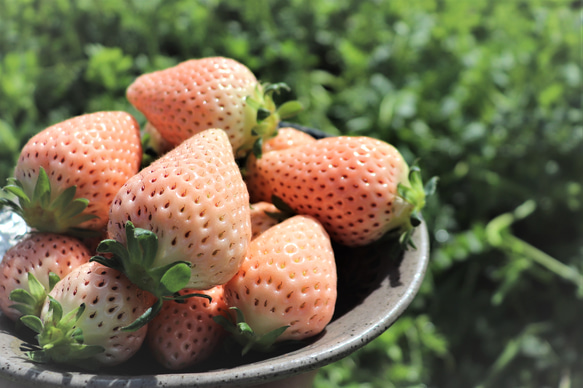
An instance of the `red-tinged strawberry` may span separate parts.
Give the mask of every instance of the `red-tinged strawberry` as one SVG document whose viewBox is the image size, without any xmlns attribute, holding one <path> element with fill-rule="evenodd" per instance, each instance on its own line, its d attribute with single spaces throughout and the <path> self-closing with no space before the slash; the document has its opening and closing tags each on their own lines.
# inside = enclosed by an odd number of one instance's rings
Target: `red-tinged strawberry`
<svg viewBox="0 0 583 388">
<path fill-rule="evenodd" d="M 261 153 L 249 154 L 246 162 L 244 178 L 248 188 L 251 202 L 272 202 L 272 195 L 269 184 L 263 176 L 257 171 L 256 160 L 264 153 L 286 149 L 317 141 L 314 137 L 306 133 L 291 127 L 286 127 L 278 129 L 277 135 L 262 143 Z"/>
<path fill-rule="evenodd" d="M 270 190 L 296 213 L 314 216 L 322 223 L 335 241 L 348 246 L 366 245 L 378 239 L 389 231 L 399 231 L 407 242 L 413 227 L 419 223 L 418 214 L 425 204 L 425 197 L 434 185 L 434 179 L 424 189 L 418 168 L 410 169 L 398 150 L 390 144 L 373 138 L 340 136 L 320 139 L 314 142 L 283 150 L 265 153 L 256 163 L 257 170 L 269 183 Z"/>
<path fill-rule="evenodd" d="M 209 57 L 198 59 L 192 59 L 169 68 L 141 75 L 128 88 L 126 94 L 130 103 L 137 108 L 170 144 L 177 145 L 200 131 L 213 128 L 221 128 L 226 131 L 233 148 L 239 156 L 246 154 L 258 138 L 269 137 L 276 130 L 279 120 L 297 113 L 301 108 L 297 102 L 288 102 L 277 109 L 271 95 L 286 85 L 278 84 L 263 87 L 248 67 L 232 59 L 221 57 Z"/>
<path fill-rule="evenodd" d="M 123 272 L 138 286 L 154 294 L 159 300 L 153 313 L 161 307 L 163 297 L 169 297 L 183 288 L 208 289 L 226 282 L 238 271 L 251 238 L 250 215 L 248 193 L 225 132 L 219 129 L 209 129 L 194 135 L 128 180 L 118 193 L 112 205 L 108 227 L 110 239 L 103 241 L 98 248 L 98 252 L 114 254 L 111 258 L 94 258 Z"/>
<path fill-rule="evenodd" d="M 50 293 L 42 311 L 40 318 L 29 314 L 20 318 L 23 323 L 37 333 L 38 349 L 27 353 L 33 362 L 47 363 L 68 364 L 87 369 L 95 369 L 101 366 L 112 366 L 120 364 L 132 357 L 142 345 L 147 332 L 147 325 L 136 331 L 127 331 L 123 329 L 133 322 L 150 307 L 153 299 L 150 294 L 136 287 L 120 272 L 93 262 L 89 262 L 78 267 L 58 282 Z"/>
<path fill-rule="evenodd" d="M 335 259 L 329 236 L 321 224 L 314 217 L 298 215 L 283 221 L 264 232 L 251 242 L 249 249 L 239 272 L 224 286 L 227 305 L 236 311 L 235 323 L 218 317 L 217 321 L 222 324 L 243 346 L 243 354 L 252 348 L 269 350 L 274 343 L 287 340 L 302 340 L 320 333 L 331 320 L 334 312 L 337 295 L 337 279 Z"/>
<path fill-rule="evenodd" d="M 89 261 L 91 254 L 88 248 L 77 239 L 69 236 L 50 233 L 33 233 L 26 236 L 7 251 L 0 263 L 0 308 L 7 317 L 14 321 L 23 315 L 39 315 L 48 293 L 53 287 L 55 283 L 77 267 Z"/>
<path fill-rule="evenodd" d="M 210 297 L 211 301 L 204 298 L 189 298 L 179 301 L 173 300 L 165 301 L 161 311 L 148 325 L 147 341 L 151 352 L 157 361 L 166 368 L 172 370 L 181 370 L 192 366 L 206 359 L 214 353 L 223 338 L 225 333 L 222 327 L 214 321 L 213 316 L 228 314 L 223 295 L 223 286 L 217 286 L 209 290 L 202 291 L 187 289 L 178 292 L 182 297 L 191 293 L 201 293 Z"/>
<path fill-rule="evenodd" d="M 24 218 L 29 226 L 39 231 L 62 233 L 66 233 L 75 228 L 98 230 L 103 229 L 107 223 L 109 209 L 114 196 L 127 179 L 139 171 L 142 153 L 138 122 L 129 114 L 124 112 L 110 111 L 83 115 L 72 118 L 46 128 L 31 138 L 22 149 L 14 173 L 14 178 L 4 189 L 17 197 L 16 201 L 2 200 Z"/>
</svg>

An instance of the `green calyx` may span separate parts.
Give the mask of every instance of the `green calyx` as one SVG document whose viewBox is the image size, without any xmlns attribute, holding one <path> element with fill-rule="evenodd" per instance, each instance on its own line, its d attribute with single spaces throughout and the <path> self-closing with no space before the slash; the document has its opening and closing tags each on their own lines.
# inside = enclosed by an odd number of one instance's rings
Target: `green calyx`
<svg viewBox="0 0 583 388">
<path fill-rule="evenodd" d="M 416 248 L 411 239 L 414 228 L 420 224 L 422 219 L 421 212 L 426 203 L 426 198 L 435 192 L 438 178 L 433 176 L 426 184 L 423 183 L 420 169 L 417 165 L 413 165 L 410 169 L 407 179 L 397 185 L 398 200 L 395 205 L 395 213 L 397 218 L 408 217 L 402 221 L 398 229 L 401 234 L 399 239 L 401 244 L 404 248 L 411 247 Z"/>
<path fill-rule="evenodd" d="M 278 94 L 283 90 L 289 91 L 291 89 L 284 83 L 271 84 L 267 83 L 262 85 L 257 85 L 253 94 L 245 98 L 246 127 L 250 127 L 250 136 L 247 142 L 237 150 L 238 157 L 242 157 L 247 155 L 251 151 L 259 158 L 261 153 L 262 144 L 264 140 L 276 136 L 278 125 L 281 120 L 293 117 L 303 110 L 303 107 L 299 101 L 288 101 L 277 107 L 273 99 L 274 93 Z"/>
<path fill-rule="evenodd" d="M 30 271 L 27 275 L 28 283 L 28 290 L 21 288 L 13 290 L 9 295 L 9 299 L 14 303 L 10 307 L 18 311 L 23 315 L 33 315 L 39 317 L 43 306 L 48 294 L 60 279 L 54 272 L 49 273 L 49 286 L 48 290 Z"/>
<path fill-rule="evenodd" d="M 179 291 L 187 287 L 191 277 L 191 263 L 184 261 L 178 261 L 158 267 L 153 267 L 158 249 L 158 239 L 156 234 L 148 230 L 135 227 L 131 221 L 127 221 L 125 226 L 126 238 L 126 246 L 117 240 L 109 239 L 104 240 L 97 246 L 97 253 L 105 254 L 109 257 L 96 255 L 89 260 L 95 261 L 103 265 L 117 270 L 125 274 L 130 281 L 141 289 L 150 292 L 158 299 L 145 313 L 134 322 L 121 330 L 134 331 L 145 325 L 155 317 L 161 309 L 164 300 L 180 300 L 190 297 L 199 296 L 211 299 L 208 295 L 198 294 L 178 295 Z"/>
<path fill-rule="evenodd" d="M 49 305 L 47 313 L 43 320 L 34 315 L 25 315 L 20 318 L 24 325 L 37 333 L 36 338 L 38 342 L 38 349 L 27 352 L 28 357 L 35 362 L 43 363 L 54 362 L 60 364 L 65 364 L 74 365 L 86 369 L 91 369 L 92 363 L 87 363 L 86 360 L 104 351 L 102 346 L 84 344 L 83 331 L 77 326 L 85 310 L 85 304 L 82 304 L 77 308 L 64 315 L 62 305 L 56 300 L 49 295 Z"/>
<path fill-rule="evenodd" d="M 216 323 L 221 325 L 231 336 L 234 340 L 242 346 L 242 355 L 246 354 L 251 350 L 255 350 L 263 352 L 268 352 L 273 351 L 277 340 L 280 336 L 289 326 L 283 326 L 260 336 L 256 334 L 252 328 L 246 323 L 244 315 L 240 309 L 236 307 L 230 307 L 230 310 L 235 312 L 235 319 L 229 319 L 221 315 L 214 316 L 213 319 Z"/>
<path fill-rule="evenodd" d="M 76 186 L 72 186 L 66 189 L 61 193 L 53 197 L 50 181 L 45 169 L 40 166 L 38 177 L 32 193 L 27 193 L 22 183 L 14 178 L 10 178 L 7 185 L 2 189 L 14 199 L 0 198 L 0 205 L 7 206 L 23 218 L 29 227 L 41 232 L 64 233 L 79 236 L 90 236 L 96 234 L 95 232 L 79 228 L 78 225 L 98 217 L 84 212 L 90 202 L 84 198 L 75 198 Z"/>
</svg>

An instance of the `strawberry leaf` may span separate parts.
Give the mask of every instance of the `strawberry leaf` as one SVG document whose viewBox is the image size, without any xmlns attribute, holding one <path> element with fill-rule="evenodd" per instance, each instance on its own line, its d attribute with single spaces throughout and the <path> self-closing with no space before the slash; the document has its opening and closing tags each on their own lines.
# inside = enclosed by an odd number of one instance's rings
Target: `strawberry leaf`
<svg viewBox="0 0 583 388">
<path fill-rule="evenodd" d="M 274 93 L 278 94 L 282 91 L 280 90 L 290 91 L 291 89 L 287 84 L 283 82 L 273 84 L 269 83 L 265 83 L 263 86 L 265 95 L 271 95 Z"/>
<path fill-rule="evenodd" d="M 90 345 L 78 344 L 78 346 L 73 346 L 69 355 L 71 359 L 76 360 L 85 360 L 103 352 L 104 350 L 103 346 L 94 345 Z M 90 367 L 90 365 L 85 366 L 83 362 L 78 363 L 85 369 L 95 369 Z M 72 364 L 77 365 L 77 361 Z"/>
<path fill-rule="evenodd" d="M 41 350 L 36 350 L 38 351 L 31 351 L 26 353 L 30 360 L 37 363 L 47 363 L 51 361 L 45 351 Z"/>
<path fill-rule="evenodd" d="M 145 229 L 137 228 L 133 228 L 132 224 L 133 231 L 133 235 L 136 241 L 139 248 L 139 252 L 141 253 L 141 258 L 139 259 L 145 267 L 149 267 L 153 265 L 156 255 L 158 251 L 158 239 L 155 233 L 151 231 Z"/>
<path fill-rule="evenodd" d="M 259 123 L 268 118 L 268 117 L 273 113 L 268 110 L 264 108 L 260 107 L 257 111 L 256 121 Z"/>
<path fill-rule="evenodd" d="M 271 197 L 271 201 L 274 206 L 282 213 L 285 218 L 288 218 L 296 214 L 296 213 L 293 208 L 289 205 L 280 197 L 276 195 L 272 195 Z"/>
<path fill-rule="evenodd" d="M 50 272 L 49 275 L 49 289 L 47 290 L 49 293 L 60 280 L 60 277 L 56 274 L 54 272 Z"/>
<path fill-rule="evenodd" d="M 10 306 L 10 307 L 15 309 L 24 315 L 31 315 L 40 316 L 42 307 L 50 290 L 46 289 L 30 271 L 27 276 L 28 280 L 28 290 L 22 288 L 13 290 L 9 295 L 9 299 L 16 303 Z M 50 279 L 51 274 L 58 278 L 58 276 L 52 272 L 48 275 Z"/>
<path fill-rule="evenodd" d="M 10 306 L 10 307 L 18 310 L 22 312 L 25 307 L 20 305 L 28 305 L 34 303 L 35 299 L 33 297 L 30 292 L 24 289 L 15 289 L 10 292 L 9 299 L 10 300 L 17 303 Z"/>
<path fill-rule="evenodd" d="M 289 326 L 283 326 L 275 329 L 263 335 L 259 336 L 255 333 L 253 329 L 245 320 L 243 312 L 238 307 L 230 307 L 229 309 L 234 312 L 235 316 L 234 318 L 229 319 L 221 315 L 214 316 L 213 319 L 217 324 L 221 325 L 242 348 L 241 353 L 243 355 L 247 354 L 249 351 L 254 350 L 265 352 L 269 352 L 274 350 L 275 344 L 281 335 Z"/>
<path fill-rule="evenodd" d="M 63 191 L 63 193 L 54 200 L 48 207 L 49 210 L 53 210 L 61 208 L 63 208 L 73 201 L 74 200 L 74 196 L 76 192 L 76 186 L 71 186 Z"/>
<path fill-rule="evenodd" d="M 245 99 L 245 103 L 251 108 L 254 110 L 259 110 L 262 106 L 260 102 L 255 98 L 251 96 L 247 96 Z"/>
<path fill-rule="evenodd" d="M 257 151 L 259 147 L 256 142 L 257 139 L 267 139 L 274 136 L 277 131 L 278 126 L 282 116 L 288 117 L 292 116 L 301 110 L 301 104 L 298 102 L 286 102 L 278 109 L 272 97 L 274 93 L 278 93 L 283 90 L 290 90 L 288 86 L 284 83 L 278 83 L 272 84 L 266 83 L 262 85 L 258 84 L 252 94 L 245 97 L 245 103 L 246 129 L 250 135 L 243 145 L 236 150 L 236 158 L 244 158 L 251 152 L 260 155 Z"/>
<path fill-rule="evenodd" d="M 4 191 L 15 196 L 23 205 L 29 205 L 30 201 L 19 181 L 12 178 L 8 179 L 9 184 L 4 187 Z M 3 197 L 3 200 L 14 205 L 14 203 Z"/>
<path fill-rule="evenodd" d="M 285 331 L 290 326 L 282 326 L 267 333 L 260 337 L 257 341 L 255 347 L 263 350 L 264 351 L 268 351 L 272 349 L 273 345 L 276 341 Z"/>
<path fill-rule="evenodd" d="M 25 315 L 21 317 L 20 316 L 20 321 L 26 326 L 32 330 L 36 333 L 41 333 L 43 329 L 44 326 L 41 320 L 38 316 L 34 315 Z"/>
<path fill-rule="evenodd" d="M 117 259 L 122 262 L 125 262 L 129 260 L 129 253 L 125 246 L 121 243 L 116 240 L 112 239 L 107 239 L 100 242 L 97 247 L 97 253 L 108 253 L 112 254 L 112 260 Z"/>
<path fill-rule="evenodd" d="M 395 209 L 394 213 L 400 216 L 399 220 L 395 221 L 395 228 L 398 228 L 401 233 L 399 239 L 401 246 L 405 249 L 410 248 L 417 249 L 411 239 L 415 227 L 419 226 L 422 221 L 421 211 L 425 206 L 427 196 L 431 195 L 435 192 L 437 183 L 437 177 L 432 178 L 424 185 L 422 179 L 420 168 L 414 163 L 410 168 L 408 178 L 398 184 L 397 189 L 398 198 L 395 202 Z M 403 217 L 408 216 L 408 218 Z"/>
<path fill-rule="evenodd" d="M 211 297 L 207 295 L 198 293 L 189 293 L 191 294 L 180 295 L 176 294 L 170 297 L 164 297 L 160 298 L 136 320 L 130 324 L 122 328 L 122 331 L 132 332 L 137 330 L 149 323 L 153 319 L 158 315 L 162 308 L 164 300 L 175 300 L 179 302 L 191 297 L 202 297 L 206 298 L 210 301 L 212 301 Z"/>
<path fill-rule="evenodd" d="M 44 168 L 40 167 L 36 185 L 35 184 L 32 200 L 34 202 L 38 202 L 42 208 L 47 208 L 50 202 L 51 190 L 50 182 L 47 174 Z"/>
<path fill-rule="evenodd" d="M 88 206 L 89 202 L 86 198 L 78 198 L 68 202 L 67 201 L 65 210 L 61 213 L 64 218 L 71 218 L 75 217 L 80 216 L 84 209 Z M 89 215 L 83 215 L 93 218 L 96 218 Z"/>
<path fill-rule="evenodd" d="M 88 205 L 89 201 L 83 198 L 74 198 L 77 189 L 73 185 L 57 195 L 53 194 L 49 178 L 44 168 L 40 167 L 38 175 L 32 193 L 28 193 L 21 182 L 14 178 L 10 178 L 3 191 L 12 195 L 13 199 L 4 198 L 0 199 L 0 203 L 5 206 L 9 206 L 13 211 L 24 219 L 28 226 L 41 232 L 64 233 L 74 235 L 97 235 L 98 232 L 81 229 L 77 226 L 97 217 L 91 214 L 84 213 Z"/>
<path fill-rule="evenodd" d="M 425 185 L 424 188 L 425 196 L 428 197 L 434 194 L 436 191 L 438 179 L 438 177 L 434 176 L 436 177 L 432 177 Z"/>
<path fill-rule="evenodd" d="M 183 301 L 189 298 L 196 297 L 201 297 L 205 298 L 210 302 L 212 302 L 212 297 L 208 295 L 200 293 L 191 293 L 182 295 L 178 294 L 173 295 L 175 296 L 169 297 L 164 297 L 165 300 L 173 300 L 179 302 Z"/>
<path fill-rule="evenodd" d="M 232 321 L 221 315 L 218 315 L 213 317 L 213 319 L 216 323 L 221 325 L 226 331 L 232 334 L 236 334 L 237 332 L 237 328 L 233 323 Z"/>
<path fill-rule="evenodd" d="M 253 144 L 252 152 L 254 156 L 258 159 L 260 159 L 262 155 L 263 149 L 263 144 L 264 142 L 262 137 L 259 137 Z"/>
<path fill-rule="evenodd" d="M 121 329 L 123 331 L 132 332 L 138 330 L 147 324 L 158 315 L 162 308 L 163 304 L 163 300 L 164 299 L 160 298 L 148 309 L 137 319 L 132 323 L 126 326 Z"/>
<path fill-rule="evenodd" d="M 190 279 L 191 275 L 191 271 L 189 263 L 183 262 L 178 262 L 174 263 L 166 270 L 165 270 L 160 279 L 159 294 L 166 295 L 173 294 L 181 290 L 186 287 Z"/>
</svg>

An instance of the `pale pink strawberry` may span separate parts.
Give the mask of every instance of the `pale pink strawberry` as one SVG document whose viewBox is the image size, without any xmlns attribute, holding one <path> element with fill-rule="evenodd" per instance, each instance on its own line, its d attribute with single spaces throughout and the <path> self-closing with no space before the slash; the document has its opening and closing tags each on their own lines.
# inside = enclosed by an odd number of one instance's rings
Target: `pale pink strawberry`
<svg viewBox="0 0 583 388">
<path fill-rule="evenodd" d="M 141 75 L 128 87 L 126 95 L 131 104 L 135 106 L 169 143 L 176 146 L 194 134 L 207 129 L 218 128 L 225 130 L 236 153 L 245 154 L 259 137 L 269 136 L 276 130 L 280 117 L 288 117 L 297 110 L 297 103 L 290 104 L 277 110 L 270 95 L 276 90 L 272 85 L 264 89 L 249 68 L 233 59 L 221 57 L 209 57 L 188 60 L 169 68 Z"/>
<path fill-rule="evenodd" d="M 69 236 L 50 233 L 31 233 L 18 242 L 6 252 L 0 264 L 0 308 L 7 317 L 14 321 L 24 314 L 40 315 L 40 310 L 45 301 L 46 296 L 54 284 L 55 280 L 61 279 L 75 268 L 89 261 L 92 252 L 79 240 Z M 29 285 L 29 274 L 32 274 L 42 287 L 36 290 Z M 53 279 L 51 273 L 59 277 Z M 16 294 L 12 292 L 16 290 L 20 290 Z M 16 308 L 10 307 L 16 304 Z"/>
<path fill-rule="evenodd" d="M 249 154 L 246 162 L 246 166 L 244 178 L 248 188 L 251 202 L 272 202 L 272 193 L 269 186 L 269 182 L 257 171 L 256 160 L 260 155 Z M 311 143 L 317 141 L 314 137 L 306 133 L 291 127 L 285 127 L 278 130 L 277 135 L 264 142 L 262 146 L 262 154 L 272 151 L 277 151 L 290 148 L 301 145 Z"/>
<path fill-rule="evenodd" d="M 237 309 L 237 324 L 228 330 L 238 338 L 239 322 L 244 319 L 253 332 L 254 338 L 263 346 L 269 347 L 271 341 L 264 342 L 262 338 L 278 335 L 270 339 L 276 342 L 287 340 L 301 340 L 315 335 L 321 332 L 331 320 L 334 312 L 337 294 L 337 278 L 334 254 L 328 234 L 319 222 L 312 217 L 299 215 L 283 221 L 264 232 L 251 242 L 249 249 L 239 272 L 224 287 L 227 306 Z M 246 349 L 254 345 L 246 344 Z"/>
<path fill-rule="evenodd" d="M 49 294 L 49 298 L 45 304 L 40 318 L 30 315 L 20 318 L 26 325 L 38 333 L 37 339 L 40 350 L 29 352 L 30 359 L 37 362 L 51 362 L 59 364 L 70 364 L 86 368 L 118 365 L 128 360 L 140 349 L 147 332 L 147 325 L 135 331 L 123 330 L 138 319 L 151 305 L 153 301 L 152 295 L 139 289 L 120 272 L 95 262 L 89 262 L 76 268 L 58 282 Z"/>
<path fill-rule="evenodd" d="M 271 203 L 267 202 L 258 202 L 251 205 L 250 217 L 251 221 L 252 235 L 251 239 L 254 239 L 267 230 L 281 221 L 282 220 L 276 216 L 280 212 L 275 205 Z"/>
<path fill-rule="evenodd" d="M 425 193 L 418 169 L 410 170 L 406 162 L 396 148 L 383 141 L 364 136 L 356 137 L 341 136 L 320 139 L 314 142 L 278 151 L 266 152 L 256 163 L 257 172 L 269 183 L 269 189 L 296 213 L 310 215 L 320 220 L 335 242 L 350 246 L 366 245 L 378 239 L 389 231 L 398 229 L 409 232 L 417 221 L 412 219 L 425 203 Z"/>
<path fill-rule="evenodd" d="M 115 254 L 113 258 L 98 259 L 102 263 L 121 270 L 140 287 L 151 292 L 159 298 L 158 308 L 163 297 L 171 295 L 183 288 L 208 289 L 225 283 L 238 271 L 251 238 L 250 215 L 248 193 L 225 132 L 219 129 L 209 129 L 194 135 L 128 180 L 118 193 L 112 205 L 108 228 L 110 239 L 102 242 L 98 248 L 99 252 Z M 163 276 L 167 273 L 173 276 Z"/>
<path fill-rule="evenodd" d="M 277 135 L 263 142 L 262 151 L 265 152 L 280 150 L 291 148 L 299 145 L 311 143 L 316 140 L 314 137 L 307 133 L 291 127 L 278 128 Z"/>
<path fill-rule="evenodd" d="M 151 147 L 154 152 L 156 156 L 160 156 L 166 153 L 172 149 L 174 145 L 165 140 L 159 132 L 151 123 L 147 122 L 143 129 L 143 135 L 148 137 L 148 147 Z"/>
<path fill-rule="evenodd" d="M 194 297 L 179 301 L 171 300 L 165 301 L 161 311 L 148 325 L 147 341 L 151 352 L 155 359 L 164 367 L 171 370 L 181 370 L 192 366 L 206 359 L 216 351 L 225 334 L 223 328 L 213 320 L 214 316 L 228 314 L 223 296 L 223 286 L 217 286 L 209 290 L 201 291 L 186 289 L 178 292 L 182 296 L 192 293 L 201 293 L 209 296 L 211 301 L 201 297 Z"/>
<path fill-rule="evenodd" d="M 142 153 L 139 126 L 135 119 L 127 112 L 109 111 L 81 115 L 53 125 L 43 130 L 31 138 L 22 149 L 14 173 L 14 179 L 5 189 L 18 197 L 18 203 L 2 200 L 20 214 L 32 228 L 42 231 L 62 233 L 74 228 L 83 228 L 100 231 L 107 224 L 109 209 L 114 196 L 127 179 L 139 171 Z"/>
</svg>

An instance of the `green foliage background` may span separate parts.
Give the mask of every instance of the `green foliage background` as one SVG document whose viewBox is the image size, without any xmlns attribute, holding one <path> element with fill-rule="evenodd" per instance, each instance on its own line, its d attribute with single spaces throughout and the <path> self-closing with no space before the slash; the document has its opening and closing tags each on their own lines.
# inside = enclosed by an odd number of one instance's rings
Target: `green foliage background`
<svg viewBox="0 0 583 388">
<path fill-rule="evenodd" d="M 583 387 L 583 279 L 583 133 L 581 99 L 581 2 L 566 0 L 276 0 L 219 1 L 103 0 L 0 0 L 0 182 L 10 176 L 21 145 L 33 134 L 51 124 L 79 114 L 101 110 L 124 109 L 143 119 L 125 100 L 124 91 L 138 74 L 170 66 L 188 58 L 218 55 L 232 57 L 248 65 L 262 81 L 286 82 L 306 108 L 296 121 L 331 132 L 369 135 L 393 142 L 410 162 L 418 158 L 425 177 L 440 176 L 440 183 L 425 212 L 432 239 L 431 265 L 420 293 L 404 316 L 389 330 L 360 351 L 319 371 L 315 387 L 520 387 Z"/>
</svg>

